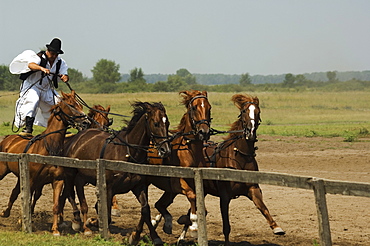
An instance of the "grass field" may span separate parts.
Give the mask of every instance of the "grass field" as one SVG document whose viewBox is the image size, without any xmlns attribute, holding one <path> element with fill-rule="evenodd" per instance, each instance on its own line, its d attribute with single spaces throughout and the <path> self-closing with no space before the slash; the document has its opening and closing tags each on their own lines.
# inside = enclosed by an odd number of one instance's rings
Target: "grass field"
<svg viewBox="0 0 370 246">
<path fill-rule="evenodd" d="M 255 92 L 251 95 L 259 97 L 260 101 L 262 123 L 258 131 L 261 134 L 281 136 L 305 136 L 309 137 L 320 136 L 329 137 L 338 136 L 347 139 L 353 139 L 370 134 L 370 92 Z M 114 120 L 113 127 L 117 129 L 124 125 L 121 120 L 131 118 L 131 110 L 130 103 L 135 101 L 162 102 L 166 108 L 172 128 L 176 127 L 186 108 L 180 103 L 181 97 L 176 93 L 125 93 L 123 94 L 84 94 L 80 95 L 88 105 L 100 104 L 105 107 L 111 104 L 111 112 L 129 116 L 127 117 L 113 116 Z M 234 93 L 209 93 L 208 97 L 212 107 L 212 127 L 219 130 L 227 130 L 232 122 L 236 120 L 239 113 L 237 109 L 230 100 Z M 12 134 L 11 127 L 14 114 L 14 107 L 18 94 L 1 91 L 0 96 L 0 135 Z M 36 127 L 35 133 L 41 132 L 44 128 Z M 85 108 L 86 113 L 89 110 Z"/>
</svg>

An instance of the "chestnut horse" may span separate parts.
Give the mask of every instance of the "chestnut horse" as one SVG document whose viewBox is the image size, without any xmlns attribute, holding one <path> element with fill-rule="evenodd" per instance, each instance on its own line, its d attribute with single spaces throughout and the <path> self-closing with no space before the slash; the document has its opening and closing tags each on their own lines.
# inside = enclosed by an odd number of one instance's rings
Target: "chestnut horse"
<svg viewBox="0 0 370 246">
<path fill-rule="evenodd" d="M 90 128 L 97 128 L 102 130 L 106 130 L 112 123 L 112 119 L 108 119 L 108 115 L 110 111 L 110 105 L 108 105 L 106 109 L 102 106 L 100 105 L 94 105 L 89 111 L 87 117 L 91 123 L 85 127 Z M 42 193 L 42 188 L 44 187 L 40 187 L 40 189 L 36 189 L 33 196 L 33 200 L 31 206 L 31 211 L 33 214 L 36 204 L 37 200 L 41 197 Z M 76 203 L 74 199 L 75 196 L 74 191 L 70 198 L 69 196 L 68 199 L 75 213 L 79 212 L 79 210 Z M 73 135 L 68 137 L 68 133 L 65 139 L 65 143 L 69 141 Z M 60 222 L 63 222 L 63 218 L 61 213 L 60 216 Z"/>
<path fill-rule="evenodd" d="M 120 160 L 138 163 L 147 163 L 147 152 L 150 141 L 154 144 L 161 156 L 166 157 L 170 152 L 170 148 L 167 140 L 169 123 L 164 106 L 160 103 L 135 102 L 132 106 L 134 107 L 132 119 L 128 122 L 128 126 L 119 131 L 112 134 L 94 129 L 88 129 L 77 134 L 65 146 L 64 156 L 86 160 L 104 159 L 115 160 Z M 129 192 L 131 190 L 137 198 L 141 205 L 141 213 L 150 231 L 151 238 L 156 245 L 162 245 L 163 243 L 156 232 L 150 221 L 150 208 L 148 205 L 148 186 L 144 176 L 123 172 L 106 170 L 107 195 L 108 213 L 109 222 L 111 219 L 111 213 L 112 197 L 116 194 L 121 194 Z M 77 169 L 77 173 L 74 180 L 76 190 L 80 203 L 81 211 L 83 218 L 83 229 L 85 234 L 90 235 L 91 231 L 87 226 L 87 216 L 88 208 L 86 199 L 84 193 L 84 186 L 87 182 L 96 186 L 96 170 L 86 169 Z M 138 241 L 137 235 L 140 235 L 141 232 L 133 232 L 133 240 Z M 75 216 L 75 221 L 80 218 Z"/>
<path fill-rule="evenodd" d="M 31 153 L 35 154 L 60 156 L 63 148 L 66 130 L 72 125 L 79 124 L 87 124 L 89 123 L 83 111 L 83 107 L 76 100 L 74 90 L 70 94 L 62 93 L 62 97 L 60 102 L 51 108 L 51 114 L 49 118 L 47 127 L 44 132 L 32 138 L 28 138 L 17 135 L 12 135 L 6 136 L 0 144 L 0 151 L 10 153 Z M 41 189 L 45 184 L 52 183 L 53 191 L 53 224 L 51 229 L 54 235 L 60 235 L 57 224 L 58 216 L 59 197 L 63 188 L 64 180 L 64 168 L 57 166 L 38 163 L 29 163 L 30 175 L 30 184 L 31 194 L 37 189 Z M 0 180 L 2 180 L 10 171 L 19 177 L 19 168 L 17 162 L 10 162 L 0 161 Z M 1 214 L 2 217 L 8 217 L 13 204 L 20 192 L 20 184 L 18 179 L 17 185 L 12 191 L 8 206 Z"/>
<path fill-rule="evenodd" d="M 238 119 L 232 125 L 228 135 L 222 142 L 217 145 L 211 145 L 207 147 L 205 157 L 209 160 L 207 167 L 226 168 L 241 170 L 258 171 L 258 165 L 255 156 L 257 137 L 256 133 L 260 122 L 259 98 L 240 94 L 237 94 L 232 97 L 232 100 L 240 112 Z M 262 192 L 258 184 L 254 183 L 247 183 L 224 181 L 220 181 L 204 180 L 204 189 L 205 195 L 209 194 L 220 198 L 220 207 L 223 224 L 223 232 L 225 240 L 225 245 L 229 245 L 230 224 L 229 219 L 229 206 L 231 199 L 235 199 L 242 195 L 247 197 L 254 202 L 255 205 L 266 219 L 274 234 L 283 235 L 286 233 L 277 224 L 272 217 L 262 199 Z M 186 226 L 181 236 L 185 237 Z"/>
<path fill-rule="evenodd" d="M 206 91 L 201 92 L 195 91 L 181 91 L 180 94 L 183 98 L 182 102 L 185 106 L 187 110 L 183 116 L 174 134 L 174 138 L 171 143 L 172 147 L 171 157 L 164 160 L 164 164 L 173 165 L 184 167 L 197 167 L 206 165 L 203 153 L 203 144 L 208 140 L 210 135 L 211 113 L 211 106 L 208 100 Z M 190 228 L 193 237 L 197 237 L 197 229 L 196 200 L 194 181 L 191 179 L 158 177 L 150 177 L 150 182 L 157 187 L 165 191 L 161 198 L 156 202 L 155 207 L 165 219 L 163 229 L 167 234 L 172 234 L 172 217 L 167 208 L 173 201 L 177 194 L 182 194 L 186 196 L 191 206 L 191 214 L 190 216 L 192 224 Z M 162 216 L 156 216 L 156 220 L 152 222 L 154 226 L 157 226 Z M 152 158 L 149 162 L 154 163 L 158 162 L 158 158 Z"/>
</svg>

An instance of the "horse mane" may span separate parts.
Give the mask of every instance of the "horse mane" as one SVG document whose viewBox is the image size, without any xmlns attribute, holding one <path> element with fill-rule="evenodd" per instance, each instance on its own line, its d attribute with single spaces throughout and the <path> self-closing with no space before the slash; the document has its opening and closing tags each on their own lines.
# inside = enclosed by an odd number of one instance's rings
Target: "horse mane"
<svg viewBox="0 0 370 246">
<path fill-rule="evenodd" d="M 185 91 L 180 91 L 179 93 L 183 98 L 181 102 L 186 108 L 187 108 L 190 102 L 194 97 L 199 96 L 203 96 L 207 97 L 207 91 L 203 91 L 193 90 L 188 91 L 184 90 Z M 179 124 L 177 128 L 177 131 L 180 131 L 185 127 L 188 114 L 186 111 L 181 119 Z"/>
<path fill-rule="evenodd" d="M 127 126 L 122 128 L 122 131 L 127 131 L 128 134 L 134 127 L 135 127 L 137 123 L 143 115 L 149 111 L 149 108 L 155 107 L 161 110 L 161 111 L 165 111 L 165 109 L 162 103 L 158 102 L 156 103 L 142 102 L 138 101 L 131 104 L 131 105 L 134 109 L 132 110 L 133 116 L 131 119 L 132 120 L 124 120 L 124 121 L 127 125 Z"/>
<path fill-rule="evenodd" d="M 259 106 L 259 101 L 258 97 L 253 97 L 249 95 L 240 94 L 236 94 L 232 97 L 231 101 L 233 101 L 235 106 L 240 110 L 242 110 L 242 109 L 246 103 L 251 102 L 253 102 L 258 108 Z M 240 130 L 241 124 L 241 122 L 238 118 L 231 126 L 230 131 Z M 228 139 L 236 135 L 238 133 L 231 133 L 224 139 Z"/>
</svg>

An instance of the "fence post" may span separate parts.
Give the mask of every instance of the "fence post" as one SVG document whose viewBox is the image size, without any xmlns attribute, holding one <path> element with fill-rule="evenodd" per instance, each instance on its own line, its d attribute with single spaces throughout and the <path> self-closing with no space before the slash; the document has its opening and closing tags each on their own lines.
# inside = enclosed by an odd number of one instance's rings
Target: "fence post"
<svg viewBox="0 0 370 246">
<path fill-rule="evenodd" d="M 204 192 L 203 185 L 203 177 L 202 170 L 200 169 L 195 168 L 194 171 L 194 179 L 196 191 L 196 203 L 197 207 L 198 229 L 198 243 L 200 246 L 204 246 L 208 245 L 207 232 L 206 222 L 205 211 Z"/>
<path fill-rule="evenodd" d="M 326 197 L 326 193 L 324 183 L 325 182 L 321 179 L 312 178 L 312 183 L 314 192 L 318 218 L 319 227 L 320 245 L 323 246 L 330 246 L 332 245 L 330 228 L 328 211 L 327 208 Z"/>
<path fill-rule="evenodd" d="M 108 218 L 107 197 L 106 181 L 105 168 L 105 161 L 101 159 L 98 159 L 97 162 L 97 186 L 96 184 L 97 189 L 97 193 L 99 224 L 99 231 L 102 238 L 107 239 L 108 237 Z"/>
<path fill-rule="evenodd" d="M 22 229 L 24 232 L 31 233 L 32 231 L 31 209 L 30 208 L 31 195 L 30 190 L 30 183 L 29 162 L 29 155 L 27 154 L 21 154 L 19 160 L 19 167 L 20 189 L 21 194 L 22 222 Z"/>
</svg>

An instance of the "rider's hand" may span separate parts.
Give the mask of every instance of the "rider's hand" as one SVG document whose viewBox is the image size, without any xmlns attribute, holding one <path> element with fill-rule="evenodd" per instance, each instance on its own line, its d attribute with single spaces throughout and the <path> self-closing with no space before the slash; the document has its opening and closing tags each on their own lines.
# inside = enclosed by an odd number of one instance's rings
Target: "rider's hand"
<svg viewBox="0 0 370 246">
<path fill-rule="evenodd" d="M 59 75 L 59 76 L 64 83 L 65 81 L 65 83 L 69 81 L 69 76 L 67 75 Z"/>
<path fill-rule="evenodd" d="M 46 74 L 50 74 L 50 70 L 46 68 L 42 67 L 41 68 L 40 70 Z"/>
</svg>

